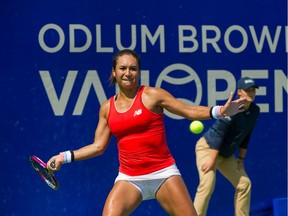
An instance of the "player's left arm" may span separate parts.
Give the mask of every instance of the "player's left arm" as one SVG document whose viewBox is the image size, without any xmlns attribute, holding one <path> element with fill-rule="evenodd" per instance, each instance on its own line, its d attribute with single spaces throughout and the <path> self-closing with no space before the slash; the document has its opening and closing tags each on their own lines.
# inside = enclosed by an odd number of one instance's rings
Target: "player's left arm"
<svg viewBox="0 0 288 216">
<path fill-rule="evenodd" d="M 192 120 L 199 120 L 210 119 L 210 107 L 202 106 L 192 106 L 188 105 L 177 99 L 168 92 L 166 90 L 159 88 L 155 87 L 146 87 L 144 93 L 145 93 L 142 97 L 144 105 L 150 109 L 150 110 L 158 112 L 158 113 L 164 109 L 172 113 L 183 117 Z"/>
<path fill-rule="evenodd" d="M 192 106 L 188 105 L 177 99 L 168 92 L 163 89 L 159 88 L 156 88 L 148 87 L 147 91 L 146 89 L 146 94 L 150 96 L 150 98 L 154 101 L 156 101 L 156 105 L 161 107 L 172 113 L 183 117 L 192 120 L 200 120 L 211 119 L 210 112 L 211 107 L 203 106 Z M 233 101 L 232 100 L 233 94 L 231 94 L 225 105 L 221 107 L 221 115 L 226 116 L 234 115 L 238 113 L 244 111 L 240 109 L 246 102 L 244 99 L 240 99 Z"/>
</svg>

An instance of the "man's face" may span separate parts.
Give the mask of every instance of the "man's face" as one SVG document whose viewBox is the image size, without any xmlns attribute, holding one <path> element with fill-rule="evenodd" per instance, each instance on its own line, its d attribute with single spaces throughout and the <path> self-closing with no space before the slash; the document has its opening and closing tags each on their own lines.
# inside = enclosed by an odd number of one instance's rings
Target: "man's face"
<svg viewBox="0 0 288 216">
<path fill-rule="evenodd" d="M 238 89 L 238 94 L 240 98 L 244 98 L 247 99 L 248 103 L 249 102 L 255 101 L 254 100 L 256 94 L 256 90 L 255 87 L 251 87 L 247 89 Z"/>
</svg>

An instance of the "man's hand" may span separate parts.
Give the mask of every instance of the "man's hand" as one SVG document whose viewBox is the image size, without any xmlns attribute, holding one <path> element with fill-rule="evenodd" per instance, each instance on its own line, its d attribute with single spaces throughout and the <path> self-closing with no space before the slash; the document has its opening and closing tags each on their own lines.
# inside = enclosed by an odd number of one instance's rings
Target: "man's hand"
<svg viewBox="0 0 288 216">
<path fill-rule="evenodd" d="M 244 161 L 237 161 L 237 167 L 236 172 L 238 172 L 242 169 L 244 169 Z"/>
<path fill-rule="evenodd" d="M 214 168 L 215 161 L 213 159 L 209 158 L 210 159 L 206 161 L 202 166 L 202 170 L 205 174 L 206 173 L 211 170 L 212 170 L 213 166 Z"/>
</svg>

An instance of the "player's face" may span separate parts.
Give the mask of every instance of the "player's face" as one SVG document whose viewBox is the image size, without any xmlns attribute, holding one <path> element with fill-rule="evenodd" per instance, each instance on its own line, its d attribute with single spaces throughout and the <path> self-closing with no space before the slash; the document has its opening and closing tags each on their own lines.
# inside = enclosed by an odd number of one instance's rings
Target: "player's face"
<svg viewBox="0 0 288 216">
<path fill-rule="evenodd" d="M 131 55 L 123 55 L 118 58 L 116 68 L 115 66 L 115 70 L 113 70 L 113 75 L 116 79 L 119 86 L 122 87 L 132 87 L 136 85 L 137 86 L 138 85 L 139 73 L 139 68 L 137 60 Z"/>
<path fill-rule="evenodd" d="M 250 87 L 250 88 L 243 90 L 245 89 L 238 89 L 238 94 L 240 98 L 244 98 L 247 99 L 248 102 L 250 102 L 254 101 L 256 93 L 256 91 L 255 87 Z"/>
</svg>

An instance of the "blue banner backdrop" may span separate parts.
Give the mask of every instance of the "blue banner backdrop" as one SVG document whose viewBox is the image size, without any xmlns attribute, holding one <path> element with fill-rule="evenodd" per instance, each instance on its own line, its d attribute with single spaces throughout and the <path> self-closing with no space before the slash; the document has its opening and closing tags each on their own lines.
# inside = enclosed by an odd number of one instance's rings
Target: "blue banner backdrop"
<svg viewBox="0 0 288 216">
<path fill-rule="evenodd" d="M 108 80 L 111 70 L 113 56 L 119 49 L 128 48 L 134 49 L 140 54 L 142 61 L 142 84 L 162 87 L 189 104 L 211 106 L 224 103 L 230 92 L 236 90 L 236 81 L 242 76 L 251 76 L 260 85 L 255 102 L 261 107 L 261 115 L 250 142 L 246 162 L 246 169 L 253 183 L 252 190 L 251 215 L 273 215 L 273 199 L 287 196 L 287 55 L 288 49 L 287 0 L 270 1 L 266 0 L 248 1 L 210 1 L 200 2 L 184 0 L 176 1 L 96 1 L 86 0 L 54 1 L 12 0 L 0 2 L 1 45 L 0 54 L 1 144 L 3 149 L 0 154 L 1 166 L 0 212 L 2 216 L 35 215 L 100 215 L 107 195 L 113 184 L 118 171 L 118 163 L 116 143 L 114 137 L 104 155 L 100 157 L 63 166 L 60 172 L 55 173 L 61 185 L 59 191 L 53 191 L 40 181 L 30 166 L 28 156 L 35 154 L 46 160 L 63 150 L 76 149 L 92 142 L 98 118 L 98 111 L 101 103 L 116 93 L 116 89 L 109 86 Z M 192 197 L 194 197 L 198 182 L 198 174 L 196 169 L 194 147 L 201 135 L 193 135 L 189 130 L 190 121 L 166 113 L 165 119 L 168 143 Z M 233 203 L 234 189 L 226 179 L 219 175 L 207 215 L 233 215 Z M 132 215 L 166 215 L 155 200 L 143 202 Z M 206 131 L 214 120 L 203 121 Z"/>
</svg>

